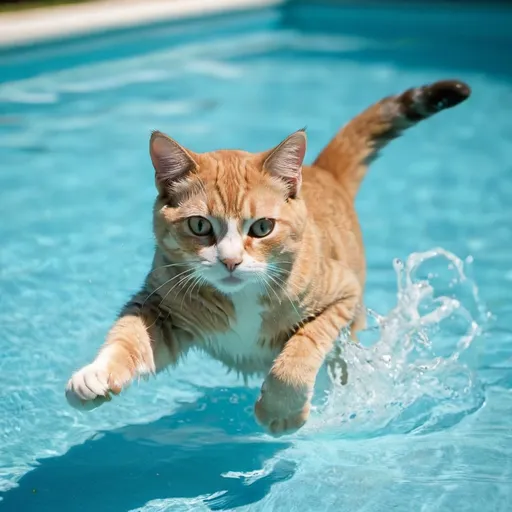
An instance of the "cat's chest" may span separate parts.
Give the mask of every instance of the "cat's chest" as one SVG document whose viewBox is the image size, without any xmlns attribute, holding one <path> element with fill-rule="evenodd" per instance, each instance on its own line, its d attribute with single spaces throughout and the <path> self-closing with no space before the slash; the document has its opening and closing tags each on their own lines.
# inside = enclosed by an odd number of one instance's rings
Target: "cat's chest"
<svg viewBox="0 0 512 512">
<path fill-rule="evenodd" d="M 259 298 L 259 293 L 248 290 L 232 296 L 236 314 L 234 318 L 230 323 L 230 329 L 226 332 L 210 334 L 206 336 L 204 348 L 213 356 L 230 366 L 240 371 L 252 372 L 267 371 L 275 355 L 272 350 L 261 341 L 262 314 L 263 310 Z"/>
</svg>

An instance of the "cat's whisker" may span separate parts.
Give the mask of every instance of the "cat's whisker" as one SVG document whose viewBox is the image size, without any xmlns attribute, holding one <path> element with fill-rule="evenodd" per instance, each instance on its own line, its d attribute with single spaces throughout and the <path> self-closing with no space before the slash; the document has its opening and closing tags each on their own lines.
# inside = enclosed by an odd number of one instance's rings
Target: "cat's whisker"
<svg viewBox="0 0 512 512">
<path fill-rule="evenodd" d="M 182 276 L 181 279 L 170 288 L 161 300 L 158 307 L 162 307 L 161 306 L 165 301 L 171 292 L 181 283 L 194 276 L 195 269 L 188 269 L 188 270 L 181 273 L 174 277 L 176 278 Z"/>
<path fill-rule="evenodd" d="M 280 264 L 294 264 L 294 261 L 290 260 L 279 260 L 279 261 L 275 263 L 269 262 L 268 265 L 271 266 L 277 267 L 279 263 Z"/>
<path fill-rule="evenodd" d="M 188 275 L 179 283 L 177 283 L 177 289 L 176 294 L 178 295 L 182 293 L 185 294 L 186 292 L 186 288 L 189 284 L 196 276 L 196 272 L 194 272 Z"/>
<path fill-rule="evenodd" d="M 183 309 L 183 305 L 187 296 L 188 293 L 190 297 L 191 302 L 192 300 L 192 292 L 195 287 L 201 280 L 201 276 L 198 272 L 195 277 L 194 281 L 190 284 L 189 288 L 186 290 L 184 294 L 181 302 L 180 309 Z"/>
<path fill-rule="evenodd" d="M 283 272 L 279 270 L 273 269 L 268 269 L 268 273 L 280 281 L 283 285 L 290 286 L 290 283 L 290 282 L 286 280 L 286 278 L 290 276 L 290 272 L 284 274 L 285 279 L 283 276 Z M 294 283 L 291 283 L 292 287 Z M 293 288 L 291 291 L 294 292 Z"/>
<path fill-rule="evenodd" d="M 267 269 L 267 274 L 270 275 L 271 275 L 280 281 L 283 285 L 287 285 L 289 284 L 286 278 L 289 276 L 285 275 L 284 277 L 282 273 L 277 271 L 274 269 Z"/>
<path fill-rule="evenodd" d="M 169 290 L 168 291 L 161 300 L 158 306 L 158 309 L 160 309 L 162 305 L 165 301 L 168 296 L 176 286 L 183 282 L 189 276 L 184 276 Z M 169 284 L 175 279 L 186 273 L 184 272 L 183 272 L 179 274 L 170 279 L 161 285 L 156 291 L 161 288 L 167 284 Z M 169 310 L 166 316 L 163 321 L 164 323 L 168 319 L 170 315 L 170 311 Z M 150 326 L 150 328 L 154 326 L 157 320 L 156 318 L 155 320 Z M 195 269 L 189 269 L 188 270 L 192 271 Z M 150 297 L 148 295 L 148 297 L 146 300 Z"/>
<path fill-rule="evenodd" d="M 191 261 L 182 262 L 178 262 L 160 266 L 153 269 L 148 273 L 148 276 L 157 271 L 162 269 L 166 269 L 175 267 L 184 266 L 191 264 L 194 264 L 201 263 L 201 260 L 189 260 Z"/>
<path fill-rule="evenodd" d="M 186 269 L 182 272 L 174 276 L 167 280 L 152 291 L 145 299 L 142 304 L 141 308 L 143 308 L 149 299 L 162 288 L 167 285 L 169 284 L 175 279 L 179 277 L 187 272 L 194 271 L 193 267 L 190 269 Z"/>
<path fill-rule="evenodd" d="M 275 290 L 265 279 L 265 274 L 261 274 L 262 281 L 265 286 L 267 290 L 269 289 L 273 292 L 277 299 L 278 303 L 281 303 L 281 299 Z M 272 303 L 272 298 L 269 297 L 269 298 Z"/>
<path fill-rule="evenodd" d="M 180 286 L 181 287 L 177 290 L 179 291 L 185 286 L 190 279 L 194 277 L 194 273 L 185 276 L 172 287 L 166 294 L 162 299 L 159 305 L 159 309 L 160 308 L 168 296 L 176 287 Z M 169 307 L 166 317 L 163 320 L 163 322 L 166 322 L 169 318 L 171 312 Z"/>
<path fill-rule="evenodd" d="M 272 273 L 276 275 L 282 275 L 286 276 L 290 275 L 290 272 L 286 272 L 283 270 L 278 268 L 274 268 L 268 267 L 267 270 L 267 272 Z"/>
<path fill-rule="evenodd" d="M 180 309 L 183 309 L 183 304 L 185 300 L 186 295 L 189 289 L 188 287 L 192 284 L 191 282 L 193 278 L 194 280 L 193 283 L 195 283 L 195 279 L 197 275 L 194 271 L 194 273 L 188 276 L 185 280 L 180 283 L 179 282 L 179 287 L 177 291 L 177 293 L 183 293 L 182 300 L 180 305 Z"/>
<path fill-rule="evenodd" d="M 273 300 L 269 293 L 269 290 L 270 286 L 265 281 L 263 277 L 264 276 L 257 273 L 255 276 L 258 282 L 262 287 L 263 288 L 262 292 L 266 293 L 268 297 L 271 304 L 273 303 Z"/>
<path fill-rule="evenodd" d="M 276 280 L 277 276 L 272 276 L 269 272 L 265 275 L 272 280 L 285 294 L 296 313 L 299 318 L 301 318 L 301 316 L 294 303 L 287 291 L 285 287 L 278 281 Z"/>
<path fill-rule="evenodd" d="M 207 283 L 207 281 L 205 277 L 201 275 L 200 274 L 199 279 L 198 292 L 201 287 Z"/>
<path fill-rule="evenodd" d="M 284 268 L 280 266 L 275 264 L 269 263 L 267 267 L 269 269 L 289 274 L 291 273 L 291 269 Z M 284 263 L 294 263 L 292 262 L 281 262 Z"/>
<path fill-rule="evenodd" d="M 284 269 L 278 268 L 268 267 L 266 272 L 273 275 L 277 275 L 281 277 L 285 280 L 291 275 L 291 271 L 288 271 Z"/>
</svg>

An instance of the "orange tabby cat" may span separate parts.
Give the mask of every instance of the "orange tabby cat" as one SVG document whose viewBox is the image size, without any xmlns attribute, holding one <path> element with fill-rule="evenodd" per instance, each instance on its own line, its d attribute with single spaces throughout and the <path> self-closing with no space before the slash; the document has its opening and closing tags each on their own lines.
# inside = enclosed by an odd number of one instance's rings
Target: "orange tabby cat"
<svg viewBox="0 0 512 512">
<path fill-rule="evenodd" d="M 126 305 L 94 361 L 71 376 L 66 393 L 69 402 L 76 407 L 95 408 L 126 387 L 135 378 L 152 374 L 174 364 L 191 349 L 198 348 L 242 374 L 262 374 L 265 378 L 255 409 L 257 421 L 274 435 L 297 430 L 307 421 L 315 378 L 343 328 L 349 327 L 353 333 L 364 325 L 362 294 L 365 278 L 365 264 L 361 234 L 354 208 L 354 198 L 368 166 L 382 147 L 405 129 L 439 111 L 457 105 L 470 95 L 469 86 L 457 81 L 446 81 L 408 90 L 401 95 L 385 98 L 349 122 L 333 139 L 310 168 L 302 165 L 306 149 L 306 133 L 298 130 L 272 150 L 256 154 L 229 149 L 200 154 L 192 152 L 158 131 L 151 134 L 150 149 L 158 193 L 154 208 L 154 231 L 157 242 L 153 265 L 141 291 Z"/>
</svg>

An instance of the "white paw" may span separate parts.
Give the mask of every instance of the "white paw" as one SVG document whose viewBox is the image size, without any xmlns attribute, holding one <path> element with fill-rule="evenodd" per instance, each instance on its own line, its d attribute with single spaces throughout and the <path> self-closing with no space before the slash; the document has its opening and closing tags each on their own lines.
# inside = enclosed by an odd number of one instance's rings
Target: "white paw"
<svg viewBox="0 0 512 512">
<path fill-rule="evenodd" d="M 255 413 L 256 421 L 267 430 L 268 433 L 275 436 L 292 433 L 300 429 L 306 422 L 310 414 L 311 407 L 310 400 L 313 391 L 307 387 L 295 388 L 269 375 L 266 379 L 262 387 L 260 396 L 255 405 Z"/>
<path fill-rule="evenodd" d="M 306 422 L 310 414 L 311 406 L 309 402 L 305 403 L 300 410 L 292 412 L 286 410 L 286 406 L 282 408 L 285 410 L 279 410 L 275 407 L 267 407 L 269 402 L 260 396 L 255 406 L 255 414 L 257 422 L 266 429 L 268 433 L 276 437 L 285 434 L 290 434 L 300 429 Z"/>
<path fill-rule="evenodd" d="M 91 363 L 78 371 L 72 376 L 67 385 L 66 390 L 66 397 L 69 404 L 75 408 L 85 410 L 94 409 L 105 402 L 110 400 L 109 387 L 109 375 L 103 366 L 96 363 Z"/>
</svg>

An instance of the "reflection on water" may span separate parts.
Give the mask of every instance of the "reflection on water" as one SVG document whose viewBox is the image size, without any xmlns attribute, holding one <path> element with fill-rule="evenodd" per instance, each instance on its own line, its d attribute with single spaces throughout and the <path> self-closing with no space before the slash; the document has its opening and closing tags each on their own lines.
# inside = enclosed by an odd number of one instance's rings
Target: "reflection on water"
<svg viewBox="0 0 512 512">
<path fill-rule="evenodd" d="M 348 366 L 349 382 L 344 386 L 333 385 L 305 428 L 297 434 L 275 441 L 261 434 L 252 417 L 252 405 L 256 396 L 256 389 L 203 389 L 202 397 L 194 403 L 185 403 L 170 416 L 145 425 L 135 425 L 104 433 L 72 449 L 62 456 L 42 460 L 39 466 L 22 478 L 19 487 L 4 494 L 3 506 L 10 510 L 19 510 L 26 506 L 28 495 L 36 511 L 63 509 L 77 511 L 122 511 L 147 504 L 141 511 L 188 510 L 226 510 L 258 502 L 268 495 L 273 485 L 290 479 L 300 465 L 300 459 L 294 460 L 292 447 L 300 447 L 302 442 L 341 439 L 361 440 L 390 435 L 424 434 L 448 428 L 481 407 L 485 401 L 482 386 L 464 358 L 486 319 L 485 309 L 479 298 L 476 284 L 465 275 L 465 263 L 447 251 L 437 249 L 410 255 L 406 262 L 394 261 L 398 282 L 396 306 L 385 316 L 369 310 L 372 325 L 362 335 L 362 345 L 358 346 L 347 341 L 340 342 Z"/>
<path fill-rule="evenodd" d="M 172 43 L 153 35 L 154 49 L 130 54 L 145 42 L 128 35 L 123 51 L 98 64 L 95 57 L 104 50 L 100 41 L 83 48 L 88 60 L 68 55 L 65 47 L 53 49 L 65 59 L 52 69 L 52 57 L 41 51 L 37 61 L 41 74 L 28 79 L 22 59 L 10 58 L 9 70 L 21 79 L 0 84 L 0 220 L 0 273 L 0 470 L 1 510 L 76 511 L 236 509 L 240 511 L 447 512 L 510 511 L 512 471 L 512 347 L 511 300 L 512 181 L 510 177 L 512 118 L 504 105 L 510 104 L 512 85 L 504 74 L 509 64 L 484 36 L 476 45 L 451 37 L 449 47 L 430 36 L 397 46 L 392 39 L 347 38 L 237 25 L 234 33 Z M 195 353 L 168 374 L 134 387 L 94 413 L 83 414 L 68 407 L 62 393 L 69 374 L 92 358 L 119 308 L 143 280 L 152 257 L 151 206 L 154 198 L 153 171 L 146 151 L 150 129 L 161 129 L 195 151 L 232 147 L 255 151 L 267 149 L 292 131 L 308 124 L 310 162 L 341 124 L 375 100 L 414 85 L 453 76 L 469 82 L 474 92 L 470 101 L 415 128 L 389 146 L 367 175 L 356 204 L 364 234 L 368 265 L 369 330 L 361 334 L 361 346 L 348 345 L 345 352 L 350 377 L 347 386 L 333 387 L 323 372 L 312 419 L 301 433 L 276 441 L 265 436 L 256 425 L 251 411 L 261 382 L 251 380 L 248 388 L 212 360 Z M 338 26 L 347 19 L 335 16 L 322 21 Z M 410 255 L 440 245 L 445 248 Z"/>
</svg>

